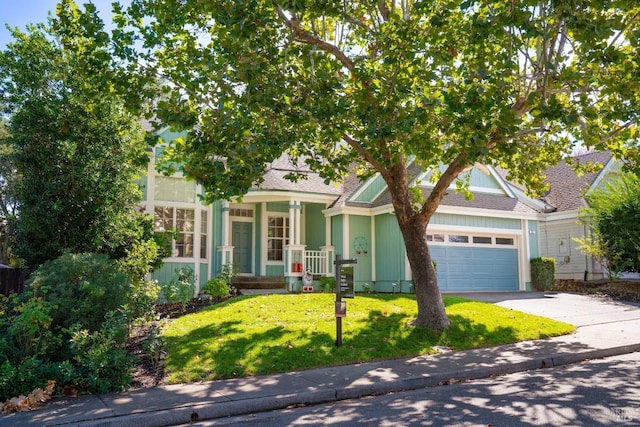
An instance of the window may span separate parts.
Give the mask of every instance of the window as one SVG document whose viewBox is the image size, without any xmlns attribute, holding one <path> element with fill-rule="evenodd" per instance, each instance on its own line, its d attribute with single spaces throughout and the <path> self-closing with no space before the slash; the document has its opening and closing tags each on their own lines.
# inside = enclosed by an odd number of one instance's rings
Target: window
<svg viewBox="0 0 640 427">
<path fill-rule="evenodd" d="M 491 237 L 483 236 L 473 236 L 473 240 L 472 238 L 473 243 L 478 244 L 492 244 L 492 239 Z"/>
<path fill-rule="evenodd" d="M 251 209 L 239 208 L 230 208 L 229 210 L 229 214 L 230 216 L 239 217 L 243 217 L 252 218 L 253 216 L 253 210 Z"/>
<path fill-rule="evenodd" d="M 503 238 L 497 237 L 496 240 L 496 244 L 499 245 L 513 245 L 514 243 L 514 239 L 512 238 Z"/>
<path fill-rule="evenodd" d="M 173 257 L 193 257 L 194 229 L 194 209 L 179 208 L 163 206 L 156 206 L 154 209 L 154 231 L 171 231 L 175 230 L 177 234 L 176 239 L 172 242 L 173 248 Z"/>
<path fill-rule="evenodd" d="M 200 245 L 200 258 L 205 259 L 207 258 L 207 250 L 208 228 L 208 212 L 205 210 L 201 210 Z"/>
<path fill-rule="evenodd" d="M 427 234 L 427 241 L 438 242 L 443 242 L 445 241 L 444 234 Z"/>
<path fill-rule="evenodd" d="M 155 175 L 155 182 L 154 199 L 156 200 L 184 202 L 192 203 L 196 201 L 196 190 L 195 183 L 179 177 L 170 177 L 159 175 Z"/>
<path fill-rule="evenodd" d="M 289 232 L 289 219 L 285 217 L 274 217 L 270 216 L 268 220 L 267 237 L 268 261 L 283 261 L 283 248 L 288 244 Z"/>
<path fill-rule="evenodd" d="M 469 236 L 463 235 L 449 235 L 448 237 L 448 241 L 452 243 L 468 243 L 469 241 Z"/>
</svg>

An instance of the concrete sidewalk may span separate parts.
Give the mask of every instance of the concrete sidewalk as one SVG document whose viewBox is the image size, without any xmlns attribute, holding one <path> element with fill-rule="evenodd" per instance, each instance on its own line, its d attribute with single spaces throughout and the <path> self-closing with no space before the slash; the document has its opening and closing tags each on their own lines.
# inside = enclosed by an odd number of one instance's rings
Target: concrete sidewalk
<svg viewBox="0 0 640 427">
<path fill-rule="evenodd" d="M 188 424 L 195 421 L 285 408 L 292 405 L 322 403 L 377 394 L 434 386 L 454 382 L 528 370 L 551 367 L 591 359 L 640 351 L 640 306 L 613 302 L 596 298 L 570 294 L 523 293 L 460 294 L 468 298 L 488 301 L 509 308 L 572 323 L 578 327 L 577 332 L 571 335 L 490 348 L 354 365 L 229 380 L 166 386 L 107 395 L 56 399 L 37 411 L 0 416 L 0 425 L 23 426 L 134 426 L 138 427 Z"/>
</svg>

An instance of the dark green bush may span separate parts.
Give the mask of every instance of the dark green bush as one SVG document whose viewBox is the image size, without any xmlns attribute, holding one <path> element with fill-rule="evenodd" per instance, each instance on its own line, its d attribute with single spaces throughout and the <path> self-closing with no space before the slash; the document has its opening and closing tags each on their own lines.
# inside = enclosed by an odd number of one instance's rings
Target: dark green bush
<svg viewBox="0 0 640 427">
<path fill-rule="evenodd" d="M 126 317 L 120 313 L 111 312 L 107 315 L 104 323 L 99 331 L 91 332 L 76 325 L 72 329 L 71 345 L 73 356 L 79 374 L 75 381 L 77 386 L 90 392 L 99 394 L 126 388 L 131 381 L 131 372 L 134 360 L 132 356 L 128 355 L 124 346 L 128 333 Z"/>
<path fill-rule="evenodd" d="M 215 298 L 222 298 L 226 297 L 230 295 L 230 287 L 228 283 L 222 278 L 210 278 L 207 282 L 202 291 L 207 294 Z"/>
<path fill-rule="evenodd" d="M 548 290 L 552 287 L 555 275 L 555 262 L 554 258 L 544 257 L 531 259 L 531 279 L 533 288 L 538 291 L 544 291 Z"/>
<path fill-rule="evenodd" d="M 116 264 L 103 255 L 82 254 L 78 255 L 65 255 L 44 265 L 35 272 L 24 295 L 0 299 L 0 401 L 46 386 L 48 380 L 54 380 L 59 387 L 70 385 L 81 391 L 101 393 L 123 389 L 130 383 L 133 361 L 126 351 L 125 346 L 129 330 L 127 306 L 130 302 L 130 288 L 128 276 L 119 270 Z"/>
<path fill-rule="evenodd" d="M 51 304 L 52 308 L 49 312 L 51 319 L 50 329 L 56 334 L 77 324 L 90 331 L 99 331 L 107 313 L 119 309 L 127 302 L 130 292 L 130 280 L 127 274 L 121 272 L 116 264 L 105 255 L 99 254 L 66 254 L 56 259 L 46 263 L 33 273 L 27 286 L 27 294 L 34 298 L 39 298 Z"/>
</svg>

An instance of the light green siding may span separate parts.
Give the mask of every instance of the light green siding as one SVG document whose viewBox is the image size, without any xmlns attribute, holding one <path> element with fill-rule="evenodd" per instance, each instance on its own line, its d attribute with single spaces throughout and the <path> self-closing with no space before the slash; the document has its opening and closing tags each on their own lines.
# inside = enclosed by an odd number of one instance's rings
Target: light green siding
<svg viewBox="0 0 640 427">
<path fill-rule="evenodd" d="M 380 175 L 376 175 L 363 184 L 362 190 L 356 197 L 351 199 L 352 201 L 363 202 L 370 202 L 385 188 L 386 184 L 384 180 Z"/>
<path fill-rule="evenodd" d="M 305 242 L 307 250 L 320 250 L 321 247 L 326 245 L 325 239 L 326 225 L 324 214 L 322 212 L 324 208 L 324 204 L 305 204 L 303 208 L 305 219 Z"/>
<path fill-rule="evenodd" d="M 331 236 L 332 244 L 335 249 L 335 254 L 340 254 L 341 256 L 344 252 L 343 242 L 344 224 L 343 226 L 344 216 L 342 215 L 331 217 Z"/>
<path fill-rule="evenodd" d="M 485 173 L 477 168 L 474 168 L 469 172 L 461 174 L 456 180 L 457 181 L 468 182 L 470 186 L 480 189 L 484 188 L 495 191 L 496 190 L 503 190 L 500 184 L 493 175 Z M 433 173 L 431 170 L 425 174 L 420 185 L 432 185 L 429 180 Z M 444 166 L 439 166 L 439 172 L 444 172 L 447 168 Z M 456 187 L 456 182 L 452 183 L 452 187 Z"/>
<path fill-rule="evenodd" d="M 398 282 L 405 277 L 405 250 L 404 243 L 395 216 L 390 214 L 380 215 L 375 217 L 376 248 L 375 255 L 376 281 L 375 290 L 382 292 L 390 292 L 393 290 L 392 283 Z"/>
<path fill-rule="evenodd" d="M 192 271 L 194 268 L 194 263 L 184 262 L 165 262 L 163 266 L 156 270 L 152 274 L 152 279 L 156 280 L 160 283 L 168 283 L 175 278 L 176 274 L 176 270 L 183 268 L 190 268 Z M 198 274 L 197 271 L 193 273 Z"/>
<path fill-rule="evenodd" d="M 147 198 L 147 185 L 148 187 L 147 179 L 147 175 L 145 174 L 141 176 L 135 181 L 139 188 L 140 188 L 141 194 L 141 200 L 146 202 Z"/>
<path fill-rule="evenodd" d="M 211 249 L 211 277 L 215 277 L 222 264 L 222 254 L 217 248 L 222 245 L 222 208 L 223 204 L 221 201 L 217 201 L 212 204 L 211 237 L 210 235 Z"/>
<path fill-rule="evenodd" d="M 521 222 L 519 219 L 499 218 L 484 217 L 465 215 L 435 213 L 430 221 L 430 225 L 464 226 L 472 227 L 499 228 L 513 230 L 521 230 Z"/>
<path fill-rule="evenodd" d="M 363 216 L 349 215 L 349 232 L 348 241 L 350 246 L 349 251 L 349 257 L 359 260 L 354 267 L 354 283 L 356 291 L 362 290 L 363 284 L 368 283 L 372 286 L 372 263 L 371 240 L 371 217 Z"/>
<path fill-rule="evenodd" d="M 284 266 L 282 265 L 267 265 L 266 268 L 266 276 L 283 276 L 284 274 Z"/>
<path fill-rule="evenodd" d="M 202 289 L 206 283 L 208 279 L 208 264 L 205 263 L 201 263 L 199 267 L 200 273 L 199 271 L 198 277 L 199 289 Z"/>
<path fill-rule="evenodd" d="M 276 212 L 285 213 L 289 212 L 289 203 L 285 202 L 267 202 L 267 209 L 265 209 L 269 212 Z"/>
</svg>

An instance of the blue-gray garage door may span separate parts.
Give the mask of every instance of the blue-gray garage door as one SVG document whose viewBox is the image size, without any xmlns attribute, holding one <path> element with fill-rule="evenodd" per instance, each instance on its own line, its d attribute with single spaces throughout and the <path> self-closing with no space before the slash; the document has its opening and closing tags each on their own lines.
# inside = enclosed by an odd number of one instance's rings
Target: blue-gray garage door
<svg viewBox="0 0 640 427">
<path fill-rule="evenodd" d="M 517 248 L 494 248 L 447 246 L 432 245 L 430 249 L 432 257 L 436 262 L 437 273 L 440 289 L 444 291 L 487 291 L 518 290 L 518 259 Z"/>
</svg>

